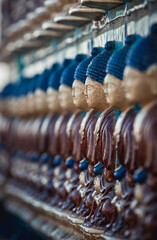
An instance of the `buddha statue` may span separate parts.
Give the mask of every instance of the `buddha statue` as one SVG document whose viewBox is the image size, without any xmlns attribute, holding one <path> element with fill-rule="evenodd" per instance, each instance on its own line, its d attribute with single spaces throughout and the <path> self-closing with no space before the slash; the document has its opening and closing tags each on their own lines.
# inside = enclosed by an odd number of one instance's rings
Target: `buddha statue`
<svg viewBox="0 0 157 240">
<path fill-rule="evenodd" d="M 8 103 L 7 110 L 9 113 L 11 115 L 15 117 L 25 118 L 29 116 L 33 116 L 33 115 L 35 111 L 35 102 L 34 93 L 38 75 L 33 76 L 35 77 L 27 77 L 21 76 L 21 77 L 17 82 L 10 84 L 9 85 L 9 86 L 5 88 L 10 88 L 6 90 L 8 91 L 9 89 L 8 96 Z"/>
<path fill-rule="evenodd" d="M 72 93 L 73 101 L 77 109 L 73 116 L 69 122 L 67 128 L 67 132 L 69 141 L 69 145 L 71 157 L 69 157 L 67 163 L 69 168 L 71 163 L 73 158 L 73 164 L 74 166 L 70 169 L 68 171 L 68 178 L 66 182 L 66 186 L 68 187 L 69 185 L 70 192 L 68 201 L 71 202 L 71 206 L 73 206 L 72 213 L 72 214 L 68 216 L 68 220 L 73 224 L 77 224 L 80 223 L 80 219 L 77 215 L 76 212 L 81 200 L 80 193 L 79 179 L 80 175 L 80 171 L 83 171 L 88 168 L 88 164 L 87 160 L 83 159 L 83 153 L 81 143 L 80 128 L 83 122 L 88 114 L 88 112 L 90 109 L 87 104 L 84 93 L 85 84 L 86 76 L 86 71 L 88 67 L 89 64 L 96 55 L 102 51 L 102 48 L 93 48 L 91 54 L 92 55 L 80 63 L 76 69 L 74 77 L 74 80 L 72 88 Z M 79 166 L 80 162 L 81 160 L 81 166 Z"/>
<path fill-rule="evenodd" d="M 104 231 L 105 226 L 114 220 L 116 212 L 111 203 L 111 199 L 113 198 L 113 191 L 112 191 L 114 184 L 113 172 L 115 167 L 115 154 L 113 133 L 114 129 L 115 121 L 115 112 L 113 108 L 109 108 L 109 106 L 106 100 L 106 95 L 104 91 L 104 95 L 101 98 L 101 103 L 103 103 L 101 110 L 101 114 L 98 119 L 95 126 L 94 135 L 94 143 L 95 141 L 94 151 L 90 154 L 91 163 L 93 166 L 93 172 L 95 176 L 94 181 L 94 192 L 92 193 L 92 197 L 90 201 L 93 200 L 93 208 L 90 217 L 86 219 L 82 227 L 84 231 L 91 234 L 96 237 Z M 114 49 L 114 43 L 109 41 L 108 46 L 110 50 L 109 54 L 104 54 L 104 60 L 102 61 L 103 67 L 101 65 L 98 60 L 93 69 L 99 68 L 103 68 L 103 74 L 98 78 L 103 85 L 103 81 L 106 75 L 106 69 L 107 63 Z M 97 71 L 97 77 L 99 74 Z M 93 73 L 90 75 L 93 76 Z"/>
<path fill-rule="evenodd" d="M 134 194 L 134 199 L 132 202 L 131 206 L 137 219 L 136 225 L 132 234 L 133 239 L 140 239 L 141 237 L 144 239 L 156 239 L 157 234 L 156 231 L 157 227 L 156 222 L 156 172 L 156 151 L 155 144 L 156 134 L 155 126 L 157 121 L 156 117 L 157 101 L 156 103 L 157 93 L 156 89 L 157 83 L 157 66 L 156 68 L 157 62 L 157 26 L 155 23 L 151 29 L 151 33 L 146 37 L 136 42 L 131 49 L 128 56 L 127 65 L 124 74 L 124 86 L 126 90 L 126 98 L 132 103 L 139 104 L 142 108 L 136 116 L 133 127 L 133 133 L 135 141 L 135 159 L 137 172 L 134 175 L 134 180 L 136 183 Z"/>
<path fill-rule="evenodd" d="M 136 113 L 135 109 L 131 106 L 130 102 L 126 99 L 123 84 L 123 77 L 124 69 L 126 64 L 128 52 L 132 44 L 138 36 L 131 35 L 126 37 L 125 42 L 125 46 L 118 50 L 113 53 L 108 62 L 106 70 L 107 74 L 104 80 L 104 90 L 106 94 L 106 99 L 110 107 L 113 107 L 115 110 L 116 124 L 114 129 L 112 133 L 115 138 L 114 150 L 114 159 L 116 153 L 117 159 L 116 164 L 117 168 L 114 173 L 114 170 L 112 173 L 117 181 L 115 187 L 115 192 L 116 196 L 112 199 L 111 203 L 114 209 L 115 215 L 111 222 L 105 227 L 105 231 L 104 238 L 109 234 L 110 235 L 124 238 L 124 237 L 131 235 L 131 229 L 133 222 L 131 222 L 131 216 L 133 218 L 132 214 L 130 207 L 131 200 L 133 197 L 134 186 L 133 175 L 133 170 L 134 170 L 132 162 L 134 162 L 133 145 L 134 142 L 132 133 L 134 118 L 135 120 Z M 128 218 L 128 213 L 130 218 Z"/>
<path fill-rule="evenodd" d="M 20 151 L 26 154 L 27 153 L 31 156 L 27 159 L 26 160 L 24 156 L 23 162 L 27 162 L 28 168 L 35 164 L 32 160 L 31 155 L 37 154 L 39 155 L 38 159 L 39 159 L 41 155 L 45 153 L 47 145 L 46 146 L 47 140 L 47 133 L 46 131 L 49 120 L 48 118 L 43 118 L 37 117 L 39 118 L 21 119 L 17 120 L 13 126 L 12 139 L 14 140 L 13 143 L 14 148 L 15 146 L 15 151 L 20 152 Z M 33 92 L 34 84 L 30 84 L 29 80 L 32 81 L 28 79 L 27 78 L 28 82 L 24 81 L 24 85 L 23 87 L 21 83 L 18 84 L 19 88 L 16 89 L 20 92 L 17 92 L 18 99 L 19 103 L 22 95 L 23 100 L 22 102 L 24 102 L 24 98 L 27 99 L 28 95 L 28 94 Z M 35 183 L 37 188 L 41 188 L 42 183 L 38 182 L 33 182 L 37 180 L 36 176 L 31 179 L 29 179 L 30 174 L 27 175 L 29 176 L 24 175 L 25 181 L 25 182 L 29 183 L 30 186 L 34 187 Z M 25 101 L 25 106 L 23 106 L 23 110 L 21 112 L 22 106 L 19 110 L 19 114 L 22 116 L 27 116 L 29 112 L 30 108 L 30 102 Z M 34 95 L 32 99 L 34 107 L 36 107 L 34 99 Z M 37 165 L 36 170 L 38 171 L 37 166 L 38 168 L 39 162 L 36 161 L 35 165 Z M 23 95 L 24 91 L 27 95 Z M 15 157 L 18 156 L 16 153 Z M 19 158 L 17 157 L 17 161 Z M 30 168 L 30 172 L 31 174 L 31 170 Z M 37 171 L 36 175 L 38 175 Z M 43 161 L 42 159 L 41 162 Z M 34 175 L 35 176 L 35 172 Z"/>
<path fill-rule="evenodd" d="M 82 200 L 77 210 L 77 214 L 81 217 L 85 217 L 85 222 L 82 227 L 85 231 L 89 232 L 90 231 L 87 225 L 90 221 L 92 216 L 94 213 L 96 208 L 96 204 L 93 195 L 94 189 L 95 191 L 94 184 L 95 175 L 94 170 L 95 164 L 97 164 L 95 147 L 96 143 L 96 136 L 95 129 L 98 121 L 101 116 L 101 112 L 108 108 L 108 104 L 106 103 L 105 94 L 103 88 L 103 79 L 106 74 L 106 68 L 107 62 L 112 53 L 114 49 L 114 42 L 107 42 L 104 51 L 95 57 L 91 62 L 88 67 L 87 72 L 87 78 L 85 84 L 85 90 L 86 98 L 88 105 L 92 110 L 86 115 L 85 119 L 82 123 L 80 131 L 81 135 L 82 142 L 82 146 L 84 157 L 88 161 L 89 165 L 87 170 L 80 177 L 80 181 L 83 187 L 80 190 Z"/>
<path fill-rule="evenodd" d="M 41 127 L 42 123 L 41 119 L 37 118 L 38 119 L 21 119 L 15 118 L 12 122 L 10 130 L 10 150 L 12 154 L 11 157 L 12 174 L 15 180 L 16 179 L 16 183 L 20 182 L 20 184 L 23 184 L 23 188 L 26 184 L 27 188 L 26 187 L 25 190 L 29 189 L 36 190 L 38 187 L 38 180 L 39 182 L 38 174 L 38 170 L 40 154 L 39 143 L 39 134 Z M 15 174 L 17 175 L 18 173 L 18 179 L 17 176 L 15 178 Z M 38 156 L 36 157 L 33 156 Z"/>
<path fill-rule="evenodd" d="M 46 115 L 48 112 L 47 96 L 46 92 L 48 87 L 48 81 L 51 74 L 53 74 L 53 70 L 54 71 L 60 66 L 58 65 L 60 64 L 56 63 L 50 68 L 52 69 L 45 69 L 39 76 L 37 82 L 37 84 L 34 95 L 35 95 L 35 106 L 37 114 L 41 116 L 42 115 Z"/>
<path fill-rule="evenodd" d="M 44 150 L 43 155 L 48 157 L 48 155 L 51 159 L 48 165 L 47 174 L 48 181 L 46 186 L 44 187 L 44 191 L 45 197 L 44 201 L 50 202 L 52 198 L 55 194 L 54 187 L 52 181 L 54 169 L 57 163 L 56 162 L 55 157 L 58 153 L 57 138 L 58 136 L 55 130 L 55 126 L 61 117 L 61 116 L 64 112 L 61 107 L 60 105 L 59 98 L 59 94 L 60 78 L 65 68 L 70 64 L 72 60 L 70 59 L 65 59 L 62 65 L 58 66 L 59 67 L 55 70 L 53 72 L 50 76 L 48 82 L 48 86 L 46 94 L 47 94 L 47 102 L 49 113 L 49 115 L 44 119 L 45 124 L 43 126 L 43 132 L 41 128 L 41 133 L 43 133 L 42 132 L 46 134 L 46 137 L 42 138 L 42 135 L 40 138 L 41 149 L 43 149 Z"/>
<path fill-rule="evenodd" d="M 66 131 L 67 131 L 69 147 L 69 154 L 70 154 L 66 162 L 67 167 L 69 168 L 67 172 L 67 180 L 65 184 L 66 187 L 68 192 L 69 192 L 67 200 L 63 206 L 66 210 L 70 209 L 74 213 L 75 213 L 77 208 L 80 204 L 81 198 L 80 194 L 78 190 L 79 182 L 80 170 L 79 166 L 80 162 L 82 159 L 81 138 L 79 130 L 80 130 L 81 124 L 86 114 L 86 112 L 90 110 L 90 109 L 87 104 L 84 93 L 85 83 L 84 85 L 86 78 L 86 70 L 88 66 L 91 61 L 101 50 L 101 48 L 93 48 L 91 53 L 91 57 L 89 57 L 80 63 L 76 69 L 75 73 L 74 78 L 75 79 L 72 86 L 72 93 L 73 101 L 75 105 L 77 110 L 75 112 L 68 123 Z"/>
<path fill-rule="evenodd" d="M 23 146 L 22 148 L 24 152 L 28 152 L 33 155 L 35 154 L 39 155 L 37 159 L 40 159 L 38 163 L 39 167 L 38 171 L 36 173 L 37 177 L 34 175 L 33 181 L 38 179 L 38 182 L 36 182 L 36 188 L 40 189 L 39 193 L 36 195 L 41 197 L 44 195 L 43 201 L 46 197 L 45 193 L 46 191 L 45 190 L 43 195 L 42 192 L 45 187 L 46 188 L 48 180 L 47 178 L 48 166 L 47 166 L 50 161 L 50 157 L 47 152 L 48 152 L 47 141 L 48 143 L 48 128 L 51 121 L 51 123 L 56 120 L 57 116 L 56 115 L 54 111 L 54 114 L 50 116 L 49 115 L 43 118 L 44 117 L 38 117 L 34 119 L 27 120 L 24 124 L 19 131 L 21 131 L 21 136 L 20 140 L 22 139 L 21 143 Z M 47 112 L 48 114 L 48 107 L 45 89 L 46 90 L 49 78 L 48 79 L 48 75 L 44 75 L 43 77 L 43 74 L 40 76 L 36 75 L 34 80 L 34 77 L 29 83 L 28 81 L 28 86 L 27 103 L 28 115 L 32 113 L 33 109 L 35 111 L 36 109 L 41 110 L 36 112 L 36 113 L 41 115 L 47 113 L 42 111 L 44 105 Z M 38 95 L 36 95 L 36 90 L 34 89 L 39 89 L 42 88 L 43 93 L 41 97 Z M 54 64 L 51 70 L 51 74 L 53 74 L 54 70 L 60 66 L 58 64 Z M 31 99 L 32 101 L 32 108 L 31 105 Z M 35 78 L 38 77 L 38 79 Z M 30 159 L 31 161 L 31 156 Z"/>
<path fill-rule="evenodd" d="M 41 120 L 42 121 L 40 129 L 38 131 L 39 134 L 38 139 L 39 139 L 38 146 L 38 153 L 41 155 L 39 163 L 40 161 L 39 171 L 40 175 L 41 183 L 39 183 L 40 187 L 39 186 L 40 190 L 41 195 L 40 195 L 39 199 L 43 201 L 50 202 L 50 201 L 55 194 L 55 192 L 54 187 L 52 182 L 54 163 L 54 158 L 57 153 L 58 155 L 57 148 L 56 139 L 57 139 L 55 131 L 55 126 L 57 121 L 60 117 L 61 112 L 62 114 L 62 109 L 59 103 L 58 91 L 60 83 L 60 77 L 65 67 L 69 65 L 71 61 L 71 60 L 66 59 L 62 65 L 56 64 L 53 65 L 53 70 L 49 77 L 47 81 L 47 90 L 45 94 L 47 106 L 48 111 L 48 115 Z"/>
<path fill-rule="evenodd" d="M 72 100 L 72 84 L 74 79 L 74 75 L 77 65 L 84 59 L 85 55 L 81 54 L 76 56 L 74 60 L 68 65 L 64 68 L 64 70 L 61 75 L 60 79 L 59 94 L 59 101 L 61 106 L 63 110 L 63 113 L 57 121 L 54 130 L 57 135 L 57 140 L 56 142 L 57 146 L 57 150 L 56 155 L 54 159 L 55 162 L 60 162 L 58 166 L 58 163 L 55 169 L 54 174 L 53 183 L 56 189 L 57 194 L 55 196 L 51 201 L 51 205 L 61 208 L 64 208 L 63 205 L 65 202 L 68 194 L 64 184 L 66 180 L 66 172 L 67 168 L 66 159 L 70 156 L 69 152 L 68 143 L 68 138 L 66 130 L 68 123 L 69 122 L 72 115 L 72 113 L 76 113 L 76 108 Z M 58 211 L 60 211 L 59 208 Z"/>
</svg>

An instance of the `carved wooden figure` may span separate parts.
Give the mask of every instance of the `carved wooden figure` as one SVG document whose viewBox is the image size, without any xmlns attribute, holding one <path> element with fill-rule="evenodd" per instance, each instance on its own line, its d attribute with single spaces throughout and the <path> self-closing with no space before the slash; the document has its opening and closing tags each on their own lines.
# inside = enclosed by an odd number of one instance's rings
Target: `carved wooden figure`
<svg viewBox="0 0 157 240">
<path fill-rule="evenodd" d="M 83 157 L 81 145 L 80 127 L 83 120 L 87 111 L 89 110 L 85 97 L 84 92 L 85 85 L 84 84 L 86 77 L 86 70 L 90 61 L 99 53 L 101 49 L 99 48 L 93 48 L 92 51 L 92 56 L 87 59 L 86 59 L 79 64 L 75 72 L 72 94 L 73 98 L 73 101 L 76 107 L 76 111 L 75 112 L 71 118 L 67 126 L 67 131 L 69 147 L 69 154 L 71 154 L 67 159 L 66 165 L 70 168 L 72 168 L 67 171 L 67 178 L 68 178 L 65 184 L 66 188 L 69 193 L 67 200 L 63 206 L 66 210 L 69 209 L 73 210 L 73 212 L 75 212 L 80 203 L 81 198 L 78 189 L 77 189 L 79 185 L 79 175 L 80 171 L 79 164 Z"/>
<path fill-rule="evenodd" d="M 92 197 L 90 201 L 93 201 L 93 206 L 89 216 L 85 221 L 83 228 L 86 232 L 91 234 L 95 237 L 103 232 L 106 225 L 113 221 L 116 212 L 114 207 L 112 206 L 111 201 L 114 195 L 113 194 L 112 189 L 114 185 L 113 179 L 113 174 L 115 166 L 115 154 L 113 133 L 114 129 L 115 121 L 115 113 L 114 109 L 110 108 L 106 100 L 106 95 L 103 91 L 103 95 L 99 99 L 100 102 L 99 105 L 99 110 L 103 113 L 99 117 L 96 123 L 94 133 L 94 139 L 95 143 L 94 150 L 89 156 L 90 161 L 93 166 L 93 172 L 95 176 L 94 183 L 94 193 L 92 193 Z M 98 67 L 98 71 L 102 71 L 99 69 L 103 69 L 103 74 L 100 73 L 99 79 L 102 84 L 106 74 L 106 69 L 107 63 L 110 57 L 113 52 L 114 47 L 113 46 L 114 42 L 108 42 L 106 45 L 106 54 L 104 51 L 103 61 L 101 58 L 97 63 Z M 96 63 L 93 67 L 93 73 L 91 73 L 93 75 L 95 71 Z M 90 96 L 90 87 L 88 93 Z M 90 71 L 88 75 L 90 76 Z M 88 77 L 87 82 L 88 84 Z"/>
<path fill-rule="evenodd" d="M 65 114 L 58 119 L 55 126 L 55 134 L 57 134 L 57 140 L 59 148 L 58 151 L 56 158 L 61 159 L 61 163 L 54 171 L 55 178 L 53 179 L 55 188 L 56 186 L 57 194 L 59 194 L 55 196 L 55 199 L 52 199 L 51 204 L 54 205 L 58 206 L 60 208 L 66 208 L 66 202 L 68 194 L 67 190 L 65 186 L 66 176 L 66 172 L 67 168 L 66 159 L 70 156 L 69 152 L 70 150 L 68 147 L 68 137 L 66 131 L 67 125 L 71 115 L 70 113 L 74 113 L 76 110 L 76 108 L 72 100 L 72 83 L 74 79 L 74 73 L 76 68 L 80 61 L 82 61 L 85 56 L 83 55 L 77 55 L 75 59 L 69 65 L 64 68 L 66 69 L 62 72 L 61 79 L 60 77 L 61 84 L 59 88 L 59 101 L 61 106 L 65 113 Z M 54 200 L 56 199 L 60 199 L 58 201 Z M 60 211 L 58 208 L 58 215 Z M 54 148 L 54 146 L 51 147 Z"/>
<path fill-rule="evenodd" d="M 110 107 L 114 107 L 116 110 L 116 114 L 120 115 L 115 126 L 114 134 L 115 138 L 116 145 L 117 165 L 120 165 L 116 170 L 114 174 L 114 178 L 118 180 L 115 186 L 116 195 L 112 201 L 112 204 L 116 206 L 117 215 L 111 225 L 106 227 L 104 237 L 108 234 L 113 235 L 121 238 L 125 237 L 131 233 L 131 224 L 133 224 L 133 215 L 130 209 L 130 203 L 133 196 L 134 185 L 132 168 L 134 160 L 133 137 L 132 133 L 133 125 L 134 120 L 136 115 L 136 111 L 132 108 L 130 103 L 126 100 L 123 84 L 123 74 L 127 59 L 127 55 L 131 45 L 137 36 L 131 35 L 126 37 L 125 46 L 113 54 L 110 59 L 107 66 L 107 74 L 104 81 L 104 90 L 106 94 L 107 102 L 109 103 Z M 130 220 L 128 217 L 129 214 Z"/>
<path fill-rule="evenodd" d="M 157 81 L 156 75 L 157 71 L 157 66 L 156 68 L 157 60 L 156 55 L 157 49 L 157 25 L 155 24 L 151 27 L 151 32 L 148 36 L 134 44 L 130 51 L 124 75 L 124 83 L 126 90 L 126 98 L 132 103 L 138 104 L 142 106 L 142 110 L 138 114 L 135 120 L 133 128 L 133 132 L 135 140 L 135 160 L 138 170 L 134 176 L 134 179 L 136 183 L 135 192 L 135 199 L 132 203 L 132 208 L 137 218 L 137 223 L 132 236 L 136 239 L 141 239 L 141 235 L 143 239 L 156 239 L 156 227 L 157 229 L 156 220 L 156 205 L 155 200 L 157 195 L 156 188 L 156 150 L 155 146 L 157 135 L 155 126 L 157 121 L 156 107 L 157 105 L 156 101 L 157 93 L 156 89 Z"/>
<path fill-rule="evenodd" d="M 59 94 L 60 78 L 62 73 L 67 66 L 71 63 L 71 59 L 65 59 L 62 65 L 53 64 L 56 66 L 56 69 L 53 71 L 48 80 L 48 85 L 46 93 L 46 100 L 49 112 L 49 116 L 44 119 L 44 123 L 41 129 L 40 146 L 41 149 L 43 149 L 43 155 L 44 159 L 49 158 L 51 159 L 48 165 L 47 174 L 48 181 L 44 189 L 43 196 L 44 194 L 44 200 L 51 203 L 52 205 L 52 199 L 55 195 L 56 193 L 55 188 L 53 183 L 54 169 L 55 166 L 58 165 L 57 160 L 54 158 L 58 155 L 59 147 L 58 136 L 59 132 L 56 132 L 55 125 L 56 127 L 58 121 L 60 121 L 61 115 L 59 114 L 64 114 L 64 110 L 61 107 L 59 100 Z"/>
<path fill-rule="evenodd" d="M 39 115 L 46 115 L 48 112 L 47 96 L 46 92 L 48 87 L 48 81 L 50 76 L 57 67 L 58 69 L 58 64 L 54 64 L 50 70 L 46 69 L 44 70 L 42 74 L 40 74 L 37 80 L 37 87 L 36 87 L 34 95 L 35 95 L 36 111 Z"/>
<path fill-rule="evenodd" d="M 78 208 L 76 213 L 81 217 L 86 217 L 86 221 L 89 222 L 91 217 L 94 212 L 95 202 L 92 195 L 94 190 L 94 173 L 93 171 L 95 162 L 91 160 L 94 155 L 95 137 L 94 133 L 95 125 L 101 112 L 108 106 L 105 100 L 105 94 L 103 88 L 103 79 L 105 75 L 105 71 L 104 70 L 106 66 L 108 60 L 113 51 L 113 42 L 108 42 L 105 46 L 105 51 L 100 54 L 93 59 L 90 64 L 87 71 L 86 87 L 85 90 L 87 102 L 89 107 L 96 109 L 89 112 L 85 117 L 81 125 L 80 131 L 82 140 L 82 146 L 84 158 L 88 159 L 89 165 L 88 170 L 80 175 L 80 182 L 82 183 L 82 187 L 80 188 L 80 192 L 82 200 Z M 94 230 L 97 234 L 98 231 L 95 228 Z M 82 226 L 85 228 L 86 231 L 86 226 Z M 99 70 L 99 75 L 97 74 Z"/>
</svg>

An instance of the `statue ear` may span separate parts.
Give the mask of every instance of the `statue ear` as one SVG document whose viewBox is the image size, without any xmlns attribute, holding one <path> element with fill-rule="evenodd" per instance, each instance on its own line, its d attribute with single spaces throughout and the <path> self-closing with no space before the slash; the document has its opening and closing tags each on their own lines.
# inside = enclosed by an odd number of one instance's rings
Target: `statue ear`
<svg viewBox="0 0 157 240">
<path fill-rule="evenodd" d="M 149 67 L 147 71 L 148 79 L 149 82 L 147 83 L 150 85 L 150 89 L 152 93 L 152 94 L 157 96 L 157 64 L 152 65 L 151 67 Z"/>
</svg>

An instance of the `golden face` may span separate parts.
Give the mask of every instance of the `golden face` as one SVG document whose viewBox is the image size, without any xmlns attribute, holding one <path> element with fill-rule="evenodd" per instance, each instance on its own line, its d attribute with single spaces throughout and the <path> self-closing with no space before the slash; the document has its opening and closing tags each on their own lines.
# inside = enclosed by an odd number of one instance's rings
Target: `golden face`
<svg viewBox="0 0 157 240">
<path fill-rule="evenodd" d="M 58 91 L 54 90 L 53 88 L 49 87 L 47 90 L 47 98 L 48 110 L 51 112 L 60 112 L 61 110 L 61 108 L 59 100 L 59 95 Z"/>
<path fill-rule="evenodd" d="M 62 108 L 66 111 L 72 112 L 76 111 L 76 108 L 73 102 L 72 95 L 72 89 L 69 87 L 63 84 L 61 86 L 60 84 L 59 91 L 59 101 Z"/>
<path fill-rule="evenodd" d="M 110 74 L 107 74 L 104 81 L 104 91 L 106 95 L 106 99 L 110 106 L 120 110 L 124 110 L 127 106 L 128 104 L 129 106 L 127 99 L 126 101 L 124 89 L 122 85 L 122 81 L 114 76 Z"/>
<path fill-rule="evenodd" d="M 87 104 L 86 99 L 84 92 L 85 88 L 85 84 L 84 84 L 80 81 L 75 79 L 72 87 L 72 92 L 73 102 L 77 108 L 82 110 L 89 111 L 89 108 Z"/>
<path fill-rule="evenodd" d="M 104 85 L 98 82 L 97 82 L 89 77 L 87 77 L 85 84 L 85 92 L 86 100 L 87 102 L 89 107 L 98 110 L 102 111 L 106 109 L 108 106 L 108 104 L 106 100 L 106 96 L 104 92 L 103 86 Z"/>
<path fill-rule="evenodd" d="M 124 76 L 124 86 L 126 93 L 126 97 L 131 103 L 135 103 L 140 105 L 144 105 L 148 103 L 154 99 L 156 97 L 153 92 L 152 89 L 151 85 L 156 82 L 157 82 L 156 74 L 152 74 L 149 70 L 145 73 L 138 70 L 134 68 L 130 67 L 126 67 L 125 69 Z"/>
</svg>

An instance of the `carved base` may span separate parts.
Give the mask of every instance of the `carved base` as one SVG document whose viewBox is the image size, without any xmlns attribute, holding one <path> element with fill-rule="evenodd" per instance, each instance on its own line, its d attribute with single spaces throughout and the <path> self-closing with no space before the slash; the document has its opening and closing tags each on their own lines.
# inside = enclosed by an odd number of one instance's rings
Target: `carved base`
<svg viewBox="0 0 157 240">
<path fill-rule="evenodd" d="M 116 7 L 124 2 L 120 0 L 81 0 L 81 4 L 88 7 L 93 8 L 98 8 L 102 9 L 109 10 Z"/>
</svg>

